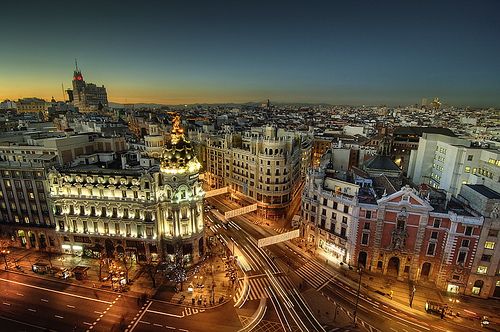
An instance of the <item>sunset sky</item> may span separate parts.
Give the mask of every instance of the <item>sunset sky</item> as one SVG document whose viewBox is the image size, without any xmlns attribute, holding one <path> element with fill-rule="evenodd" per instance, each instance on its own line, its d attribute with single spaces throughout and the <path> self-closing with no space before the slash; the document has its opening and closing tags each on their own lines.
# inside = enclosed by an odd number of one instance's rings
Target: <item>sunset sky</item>
<svg viewBox="0 0 500 332">
<path fill-rule="evenodd" d="M 76 57 L 86 81 L 106 85 L 109 101 L 134 103 L 143 102 L 175 104 L 261 101 L 268 98 L 277 102 L 303 102 L 345 104 L 404 104 L 420 102 L 421 98 L 440 97 L 444 102 L 457 105 L 500 106 L 500 1 L 335 1 L 313 2 L 230 1 L 224 2 L 167 1 L 117 2 L 113 6 L 106 1 L 24 2 L 9 1 L 2 5 L 0 68 L 0 100 L 32 96 L 62 99 L 61 84 L 70 87 Z"/>
</svg>

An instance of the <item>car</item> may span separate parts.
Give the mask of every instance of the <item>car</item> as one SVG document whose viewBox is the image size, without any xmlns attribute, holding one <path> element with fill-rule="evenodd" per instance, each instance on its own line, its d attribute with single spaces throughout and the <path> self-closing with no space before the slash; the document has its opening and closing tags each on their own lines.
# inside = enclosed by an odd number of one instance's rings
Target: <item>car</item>
<svg viewBox="0 0 500 332">
<path fill-rule="evenodd" d="M 39 274 L 44 274 L 48 272 L 49 272 L 50 268 L 49 264 L 44 262 L 37 262 L 32 265 L 32 271 Z"/>
</svg>

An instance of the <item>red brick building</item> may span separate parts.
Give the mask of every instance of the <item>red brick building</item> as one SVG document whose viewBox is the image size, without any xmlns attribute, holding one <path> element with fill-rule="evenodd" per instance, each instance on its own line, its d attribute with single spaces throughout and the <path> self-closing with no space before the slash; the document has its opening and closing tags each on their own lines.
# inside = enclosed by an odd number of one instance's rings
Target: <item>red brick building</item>
<svg viewBox="0 0 500 332">
<path fill-rule="evenodd" d="M 442 288 L 452 292 L 463 291 L 470 271 L 477 246 L 483 220 L 481 216 L 476 216 L 465 210 L 463 206 L 452 200 L 442 205 L 430 198 L 430 192 L 425 199 L 416 190 L 407 186 L 394 193 L 378 200 L 376 205 L 360 204 L 355 251 L 351 257 L 355 260 L 354 265 L 362 265 L 374 272 L 394 276 L 399 279 L 422 280 L 432 281 Z"/>
</svg>

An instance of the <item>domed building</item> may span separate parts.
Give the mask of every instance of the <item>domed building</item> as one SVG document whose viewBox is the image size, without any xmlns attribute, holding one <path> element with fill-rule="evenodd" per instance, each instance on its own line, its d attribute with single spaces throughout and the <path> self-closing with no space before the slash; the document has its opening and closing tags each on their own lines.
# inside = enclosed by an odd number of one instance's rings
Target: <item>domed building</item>
<svg viewBox="0 0 500 332">
<path fill-rule="evenodd" d="M 201 166 L 194 154 L 192 145 L 185 137 L 180 124 L 180 119 L 177 115 L 173 121 L 171 137 L 163 148 L 160 157 L 152 167 L 123 165 L 115 162 L 106 161 L 55 168 L 49 172 L 50 201 L 56 225 L 56 229 L 62 252 L 96 257 L 105 250 L 107 257 L 132 252 L 138 261 L 156 258 L 189 264 L 197 263 L 204 254 L 203 200 L 205 195 L 199 177 Z"/>
<path fill-rule="evenodd" d="M 170 140 L 165 144 L 160 161 L 160 172 L 155 174 L 155 179 L 157 202 L 158 233 L 160 237 L 162 250 L 165 256 L 172 260 L 184 257 L 195 263 L 200 259 L 204 251 L 203 199 L 205 194 L 198 176 L 201 166 L 196 157 L 191 143 L 185 138 L 183 130 L 180 126 L 180 119 L 177 115 L 173 121 L 173 126 Z"/>
</svg>

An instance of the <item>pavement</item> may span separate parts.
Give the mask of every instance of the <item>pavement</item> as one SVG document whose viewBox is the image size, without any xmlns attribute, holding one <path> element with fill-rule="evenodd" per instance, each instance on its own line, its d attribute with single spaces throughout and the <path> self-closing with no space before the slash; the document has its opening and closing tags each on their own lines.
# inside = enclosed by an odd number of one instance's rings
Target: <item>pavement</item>
<svg viewBox="0 0 500 332">
<path fill-rule="evenodd" d="M 483 316 L 488 316 L 491 322 L 490 329 L 495 330 L 500 330 L 500 301 L 495 299 L 482 299 L 461 295 L 458 303 L 449 301 L 450 295 L 438 289 L 433 283 L 421 281 L 415 285 L 416 289 L 413 301 L 410 308 L 411 287 L 408 281 L 399 281 L 395 277 L 385 276 L 367 271 L 364 271 L 361 280 L 362 290 L 371 297 L 403 311 L 422 317 L 424 319 L 429 318 L 430 314 L 425 311 L 425 304 L 427 300 L 443 303 L 447 303 L 450 309 L 447 313 L 444 319 L 450 323 L 457 326 L 469 326 L 475 328 L 480 328 L 479 318 Z M 339 279 L 352 287 L 356 287 L 359 279 L 359 275 L 355 268 L 350 267 L 345 264 L 342 265 L 335 261 L 329 260 L 324 260 L 321 254 L 313 250 L 309 250 L 305 254 L 324 262 L 324 266 L 334 272 L 340 273 Z M 289 242 L 297 250 L 301 250 L 306 247 L 303 239 L 299 238 Z"/>
</svg>

